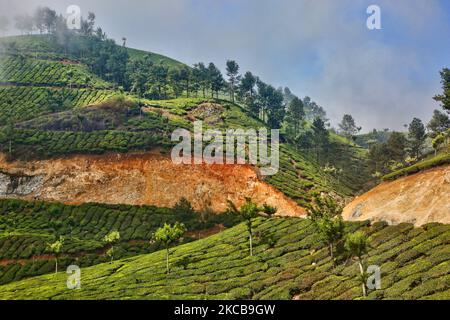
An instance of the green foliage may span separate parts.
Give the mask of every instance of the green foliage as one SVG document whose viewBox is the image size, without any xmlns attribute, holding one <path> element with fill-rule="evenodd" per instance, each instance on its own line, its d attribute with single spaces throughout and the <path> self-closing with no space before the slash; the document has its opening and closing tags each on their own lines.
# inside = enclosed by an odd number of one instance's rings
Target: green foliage
<svg viewBox="0 0 450 320">
<path fill-rule="evenodd" d="M 424 126 L 421 120 L 417 118 L 414 118 L 412 122 L 410 124 L 408 129 L 409 131 L 408 135 L 409 139 L 411 155 L 417 157 L 415 158 L 419 158 L 421 154 L 422 147 L 425 141 L 426 137 L 425 127 Z"/>
<path fill-rule="evenodd" d="M 171 273 L 167 275 L 163 251 L 132 257 L 116 262 L 112 265 L 105 263 L 83 268 L 83 290 L 66 291 L 66 274 L 46 275 L 0 286 L 0 299 L 56 298 L 61 299 L 205 299 L 291 299 L 295 297 L 299 299 L 356 299 L 361 297 L 360 280 L 357 261 L 351 260 L 333 267 L 328 257 L 327 248 L 318 245 L 314 226 L 310 220 L 297 218 L 271 219 L 256 218 L 254 222 L 254 234 L 271 235 L 277 240 L 271 247 L 264 241 L 255 242 L 256 257 L 249 257 L 241 251 L 248 241 L 245 234 L 246 226 L 242 224 L 210 237 L 171 248 L 175 256 Z M 369 292 L 368 299 L 448 299 L 448 258 L 448 238 L 450 230 L 448 225 L 432 225 L 415 229 L 409 224 L 394 226 L 379 223 L 369 226 L 365 224 L 345 222 L 346 228 L 355 232 L 359 230 L 371 235 L 371 249 L 365 257 L 369 263 L 380 265 L 382 272 L 382 289 Z M 430 245 L 422 250 L 421 258 L 399 263 L 399 255 L 410 251 L 425 239 L 430 239 Z"/>
<path fill-rule="evenodd" d="M 0 260 L 11 261 L 0 269 L 0 284 L 39 274 L 50 272 L 53 267 L 53 263 L 47 264 L 48 243 L 55 243 L 55 235 L 64 237 L 64 244 L 60 249 L 58 256 L 59 265 L 65 267 L 76 261 L 76 265 L 84 266 L 106 262 L 104 255 L 112 257 L 106 253 L 111 249 L 111 244 L 105 241 L 105 237 L 113 230 L 120 233 L 120 239 L 114 243 L 113 253 L 115 259 L 151 252 L 160 249 L 159 243 L 149 244 L 146 240 L 150 238 L 157 229 L 165 223 L 172 224 L 178 221 L 183 222 L 190 231 L 198 231 L 208 229 L 220 223 L 229 228 L 239 222 L 224 214 L 216 214 L 206 221 L 201 221 L 199 214 L 195 212 L 185 212 L 181 214 L 172 209 L 160 208 L 152 206 L 140 206 L 93 204 L 85 204 L 78 206 L 63 205 L 58 203 L 34 202 L 28 202 L 20 200 L 8 200 L 2 199 L 0 203 Z M 184 237 L 183 242 L 193 241 L 191 237 Z M 14 264 L 18 259 L 22 259 L 21 264 Z"/>
<path fill-rule="evenodd" d="M 184 224 L 177 222 L 172 226 L 168 224 L 164 224 L 164 226 L 156 230 L 153 238 L 157 241 L 161 242 L 165 245 L 166 249 L 166 271 L 168 275 L 170 273 L 169 262 L 169 254 L 170 256 L 169 246 L 179 240 L 183 235 L 186 231 L 186 228 Z"/>
<path fill-rule="evenodd" d="M 29 58 L 21 59 L 14 57 L 5 57 L 0 59 L 1 68 L 0 69 L 0 82 L 11 84 L 26 86 L 32 86 L 30 85 L 41 86 L 47 85 L 49 86 L 79 88 L 88 88 L 105 89 L 110 87 L 110 84 L 100 78 L 92 76 L 87 67 L 79 64 L 66 64 L 59 61 L 38 60 Z"/>
<path fill-rule="evenodd" d="M 383 176 L 383 180 L 394 180 L 400 177 L 409 175 L 425 170 L 450 163 L 450 154 L 444 153 L 418 162 L 411 166 L 406 167 Z"/>
<path fill-rule="evenodd" d="M 450 69 L 444 67 L 440 73 L 443 93 L 434 97 L 435 100 L 441 103 L 442 106 L 444 110 L 450 111 Z"/>
</svg>

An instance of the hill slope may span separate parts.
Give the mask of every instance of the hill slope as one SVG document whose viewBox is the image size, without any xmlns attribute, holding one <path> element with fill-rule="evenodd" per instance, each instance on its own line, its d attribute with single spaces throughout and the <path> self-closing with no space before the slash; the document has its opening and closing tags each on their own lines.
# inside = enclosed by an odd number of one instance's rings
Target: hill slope
<svg viewBox="0 0 450 320">
<path fill-rule="evenodd" d="M 10 159 L 31 160 L 79 154 L 102 154 L 106 152 L 136 152 L 162 150 L 166 153 L 172 145 L 169 138 L 174 129 L 179 127 L 192 129 L 192 120 L 203 120 L 207 126 L 225 130 L 229 128 L 260 128 L 266 125 L 241 107 L 227 101 L 196 98 L 152 101 L 138 98 L 128 93 L 125 98 L 135 101 L 133 106 L 123 104 L 115 109 L 108 108 L 108 100 L 122 94 L 116 86 L 98 77 L 82 62 L 68 55 L 48 36 L 3 37 L 0 42 L 9 47 L 13 42 L 16 50 L 8 49 L 0 60 L 0 118 L 12 127 L 5 126 L 0 129 L 0 149 Z M 269 183 L 302 206 L 310 202 L 313 196 L 323 192 L 332 193 L 339 197 L 352 196 L 369 178 L 365 168 L 365 153 L 361 149 L 339 137 L 332 134 L 328 162 L 319 164 L 313 152 L 304 152 L 287 143 L 281 144 L 280 161 L 280 171 L 277 175 L 265 178 L 265 182 Z M 132 58 L 148 55 L 157 62 L 163 61 L 166 65 L 176 66 L 178 62 L 166 57 L 133 49 L 127 49 Z M 324 170 L 327 164 L 343 170 L 332 173 Z M 100 103 L 107 106 L 98 108 Z M 21 51 L 21 55 L 12 52 Z"/>
<path fill-rule="evenodd" d="M 377 221 L 381 220 L 393 223 L 408 222 L 420 225 L 430 222 L 450 223 L 450 166 L 446 165 L 418 173 L 392 181 L 387 181 L 382 183 L 368 192 L 354 199 L 344 210 L 343 217 L 349 220 L 366 220 L 368 219 Z"/>
<path fill-rule="evenodd" d="M 254 256 L 249 258 L 247 238 L 244 224 L 239 225 L 214 236 L 176 247 L 172 251 L 172 271 L 169 275 L 165 274 L 165 260 L 163 251 L 117 261 L 112 264 L 102 264 L 82 269 L 80 290 L 68 290 L 66 286 L 67 274 L 63 273 L 46 275 L 0 286 L 0 299 L 237 299 L 353 299 L 361 296 L 358 278 L 358 267 L 355 262 L 341 263 L 333 270 L 326 248 L 319 246 L 312 224 L 307 220 L 296 218 L 256 220 Z M 366 263 L 380 265 L 382 273 L 382 289 L 369 292 L 369 299 L 450 299 L 450 293 L 450 226 L 434 224 L 415 229 L 409 223 L 393 226 L 377 223 L 370 227 L 362 223 L 349 223 L 346 228 L 353 230 L 361 228 L 372 236 L 372 248 Z"/>
<path fill-rule="evenodd" d="M 211 209 L 218 213 L 227 209 L 227 199 L 240 206 L 248 196 L 258 203 L 266 203 L 278 208 L 278 214 L 295 216 L 304 215 L 305 211 L 275 188 L 258 178 L 254 169 L 248 165 L 177 165 L 172 162 L 170 157 L 147 153 L 139 154 L 115 154 L 99 156 L 70 156 L 62 158 L 39 161 L 17 162 L 7 162 L 0 156 L 0 167 L 3 171 L 0 175 L 0 197 L 19 197 L 31 200 L 35 199 L 68 203 L 84 203 L 89 202 L 139 205 L 144 204 L 162 207 L 172 207 L 182 197 L 187 198 L 197 210 Z"/>
</svg>

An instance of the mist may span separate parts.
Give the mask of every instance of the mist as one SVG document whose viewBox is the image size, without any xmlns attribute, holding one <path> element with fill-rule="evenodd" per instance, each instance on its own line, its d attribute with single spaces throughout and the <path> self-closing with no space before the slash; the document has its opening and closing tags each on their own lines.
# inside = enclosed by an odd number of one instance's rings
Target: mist
<svg viewBox="0 0 450 320">
<path fill-rule="evenodd" d="M 237 0 L 219 1 L 171 0 L 135 1 L 131 4 L 115 0 L 85 1 L 38 1 L 24 0 L 15 2 L 0 0 L 0 15 L 9 17 L 11 24 L 18 13 L 32 13 L 36 6 L 48 6 L 63 14 L 70 4 L 79 5 L 84 16 L 91 10 L 97 14 L 97 25 L 101 26 L 108 35 L 118 41 L 125 35 L 128 46 L 163 54 L 189 64 L 212 61 L 223 69 L 226 59 L 235 59 L 240 65 L 241 74 L 248 70 L 275 86 L 288 86 L 292 92 L 301 97 L 308 96 L 325 108 L 334 127 L 345 113 L 352 114 L 364 131 L 387 128 L 400 130 L 415 117 L 428 121 L 434 109 L 440 106 L 431 98 L 441 91 L 439 70 L 450 65 L 450 45 L 447 40 L 450 35 L 450 5 L 445 1 L 436 0 L 424 1 L 419 0 L 377 1 L 381 9 L 382 30 L 368 30 L 366 26 L 367 8 L 373 2 L 365 0 L 333 0 L 311 1 L 283 0 L 279 1 L 259 0 L 241 1 Z M 11 27 L 7 34 L 19 34 Z"/>
</svg>

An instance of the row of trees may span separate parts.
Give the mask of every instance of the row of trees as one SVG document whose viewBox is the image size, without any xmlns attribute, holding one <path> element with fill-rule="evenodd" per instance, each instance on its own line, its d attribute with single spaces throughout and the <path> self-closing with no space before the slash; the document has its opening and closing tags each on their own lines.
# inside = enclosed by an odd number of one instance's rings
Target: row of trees
<svg viewBox="0 0 450 320">
<path fill-rule="evenodd" d="M 436 154 L 442 148 L 449 144 L 450 138 L 450 119 L 448 113 L 450 113 L 450 94 L 449 90 L 450 70 L 446 68 L 441 71 L 443 94 L 433 98 L 440 102 L 444 111 L 434 110 L 432 118 L 426 125 L 418 118 L 414 118 L 411 123 L 407 126 L 408 130 L 407 134 L 396 132 L 391 132 L 386 142 L 379 143 L 375 143 L 370 147 L 369 154 L 369 163 L 372 169 L 377 175 L 389 172 L 418 161 L 423 155 L 424 148 L 427 138 L 429 138 Z"/>
<path fill-rule="evenodd" d="M 364 261 L 364 257 L 367 253 L 369 248 L 369 239 L 364 232 L 360 231 L 353 233 L 347 233 L 344 222 L 341 215 L 343 208 L 335 201 L 330 197 L 323 197 L 319 196 L 312 202 L 308 208 L 308 216 L 314 224 L 317 233 L 322 243 L 328 246 L 330 258 L 333 266 L 340 262 L 344 261 L 351 258 L 357 258 L 359 269 L 363 296 L 367 295 L 366 283 L 367 279 L 366 267 Z"/>
</svg>

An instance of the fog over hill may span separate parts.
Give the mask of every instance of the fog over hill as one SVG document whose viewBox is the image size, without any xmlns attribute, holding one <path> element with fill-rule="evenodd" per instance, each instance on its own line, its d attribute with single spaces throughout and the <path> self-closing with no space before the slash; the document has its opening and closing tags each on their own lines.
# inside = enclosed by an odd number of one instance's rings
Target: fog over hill
<svg viewBox="0 0 450 320">
<path fill-rule="evenodd" d="M 328 0 L 318 2 L 286 0 L 280 1 L 245 1 L 207 2 L 170 0 L 166 1 L 133 1 L 132 5 L 118 1 L 91 1 L 81 0 L 76 2 L 85 16 L 88 11 L 95 11 L 99 23 L 109 35 L 119 41 L 125 35 L 129 46 L 160 53 L 190 64 L 200 61 L 213 61 L 224 69 L 225 59 L 236 59 L 241 66 L 241 71 L 251 70 L 277 86 L 287 86 L 299 96 L 311 96 L 327 110 L 333 124 L 337 123 L 344 113 L 351 113 L 366 132 L 378 128 L 402 129 L 404 124 L 410 122 L 413 116 L 428 120 L 436 103 L 430 98 L 439 92 L 439 70 L 450 63 L 448 54 L 450 46 L 444 39 L 448 38 L 450 29 L 449 2 L 441 0 L 421 1 L 378 1 L 382 16 L 382 29 L 369 31 L 366 26 L 367 8 L 372 2 L 367 0 L 355 1 L 346 0 L 340 2 Z M 32 12 L 37 5 L 48 5 L 62 12 L 73 2 L 52 0 L 11 2 L 6 0 L 0 0 L 1 13 L 9 17 L 12 23 L 14 15 L 20 12 Z M 9 34 L 18 33 L 10 28 Z"/>
</svg>

